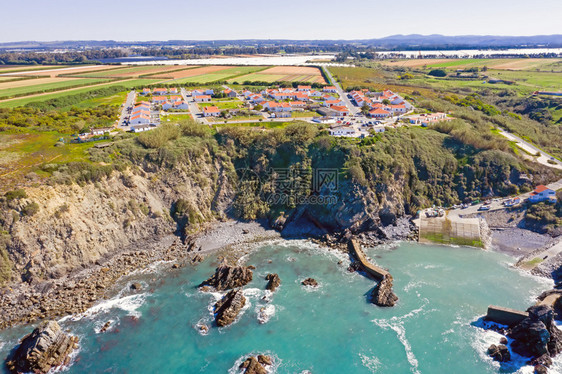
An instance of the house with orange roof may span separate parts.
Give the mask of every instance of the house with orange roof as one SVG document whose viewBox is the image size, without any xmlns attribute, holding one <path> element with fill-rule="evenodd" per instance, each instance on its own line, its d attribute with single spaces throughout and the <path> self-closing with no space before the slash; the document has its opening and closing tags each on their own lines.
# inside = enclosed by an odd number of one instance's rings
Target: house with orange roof
<svg viewBox="0 0 562 374">
<path fill-rule="evenodd" d="M 180 96 L 170 96 L 169 101 L 173 102 L 177 102 L 182 101 L 182 97 Z"/>
<path fill-rule="evenodd" d="M 175 95 L 178 93 L 178 89 L 176 88 L 171 88 L 169 89 L 168 90 L 168 94 Z"/>
<path fill-rule="evenodd" d="M 310 91 L 312 87 L 309 85 L 298 85 L 297 90 L 300 91 Z"/>
<path fill-rule="evenodd" d="M 369 116 L 373 118 L 385 118 L 390 116 L 391 114 L 390 112 L 380 108 L 377 108 L 370 111 L 369 112 Z"/>
<path fill-rule="evenodd" d="M 331 100 L 327 100 L 322 103 L 323 106 L 328 107 L 336 106 L 340 106 L 344 103 L 339 99 L 333 99 Z"/>
<path fill-rule="evenodd" d="M 338 116 L 345 116 L 349 115 L 349 110 L 346 106 L 342 106 L 334 105 L 336 106 L 331 106 L 331 109 L 336 112 Z"/>
<path fill-rule="evenodd" d="M 214 106 L 211 106 L 203 108 L 203 113 L 204 117 L 217 117 L 220 115 L 220 111 L 218 107 Z"/>
<path fill-rule="evenodd" d="M 151 90 L 148 88 L 144 88 L 141 93 L 143 95 L 149 95 L 151 94 Z"/>
<path fill-rule="evenodd" d="M 292 101 L 288 103 L 294 108 L 304 108 L 306 105 L 306 103 L 302 101 Z"/>
<path fill-rule="evenodd" d="M 156 95 L 166 95 L 168 92 L 168 90 L 164 88 L 157 88 L 153 89 L 153 94 Z"/>
<path fill-rule="evenodd" d="M 528 198 L 529 202 L 534 203 L 543 202 L 556 203 L 557 200 L 556 195 L 556 191 L 553 190 L 543 185 L 538 185 Z"/>
<path fill-rule="evenodd" d="M 211 96 L 209 95 L 194 95 L 193 98 L 195 102 L 210 102 L 211 100 Z"/>
<path fill-rule="evenodd" d="M 169 100 L 167 98 L 166 96 L 153 96 L 152 98 L 152 102 L 156 104 L 161 104 Z"/>
<path fill-rule="evenodd" d="M 337 91 L 336 87 L 334 86 L 325 86 L 322 90 L 324 91 L 322 92 L 334 93 L 338 92 Z"/>
<path fill-rule="evenodd" d="M 226 89 L 221 92 L 227 96 L 225 97 L 234 98 L 238 95 L 237 94 L 234 90 L 228 89 Z"/>
</svg>

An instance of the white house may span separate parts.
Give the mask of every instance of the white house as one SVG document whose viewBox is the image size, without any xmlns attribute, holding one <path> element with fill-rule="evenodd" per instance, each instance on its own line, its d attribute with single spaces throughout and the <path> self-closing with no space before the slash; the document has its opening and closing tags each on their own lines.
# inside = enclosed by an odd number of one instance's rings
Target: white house
<svg viewBox="0 0 562 374">
<path fill-rule="evenodd" d="M 197 96 L 193 96 L 194 101 L 197 102 L 210 102 L 211 100 L 211 96 L 207 95 L 195 95 Z"/>
<path fill-rule="evenodd" d="M 327 86 L 323 88 L 323 92 L 336 93 L 337 91 L 336 87 L 334 86 Z"/>
<path fill-rule="evenodd" d="M 538 185 L 535 189 L 531 194 L 530 198 L 529 196 L 529 201 L 532 203 L 544 202 L 543 201 L 555 203 L 557 199 L 556 196 L 556 191 L 550 189 L 543 185 Z"/>
<path fill-rule="evenodd" d="M 214 106 L 211 106 L 203 108 L 203 113 L 204 117 L 217 117 L 220 115 L 220 111 L 218 107 Z"/>
<path fill-rule="evenodd" d="M 188 104 L 184 101 L 178 101 L 180 102 L 176 102 L 174 106 L 174 109 L 189 109 L 189 108 Z"/>
<path fill-rule="evenodd" d="M 329 131 L 330 135 L 335 136 L 341 136 L 352 137 L 356 135 L 356 131 L 354 128 L 346 126 L 336 126 L 338 127 L 333 127 L 329 129 Z"/>
<path fill-rule="evenodd" d="M 142 132 L 150 130 L 155 127 L 151 127 L 150 125 L 145 125 L 147 124 L 143 125 L 131 126 L 130 130 L 133 132 L 137 133 L 138 132 Z"/>
<path fill-rule="evenodd" d="M 171 102 L 167 101 L 162 104 L 162 109 L 164 110 L 168 110 L 172 108 L 173 106 Z"/>
</svg>

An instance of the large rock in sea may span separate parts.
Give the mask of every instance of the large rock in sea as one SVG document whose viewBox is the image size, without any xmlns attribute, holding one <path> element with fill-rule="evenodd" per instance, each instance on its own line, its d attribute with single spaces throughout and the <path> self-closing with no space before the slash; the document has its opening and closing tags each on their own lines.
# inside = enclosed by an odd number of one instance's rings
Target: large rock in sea
<svg viewBox="0 0 562 374">
<path fill-rule="evenodd" d="M 253 275 L 251 267 L 239 266 L 231 266 L 223 263 L 217 267 L 215 272 L 211 277 L 200 284 L 199 287 L 209 286 L 213 287 L 218 291 L 222 291 L 244 286 L 245 285 L 252 281 Z"/>
<path fill-rule="evenodd" d="M 509 350 L 505 345 L 501 344 L 497 345 L 493 344 L 488 348 L 488 355 L 492 357 L 495 361 L 502 362 L 506 362 L 511 360 L 511 356 Z"/>
<path fill-rule="evenodd" d="M 280 278 L 278 274 L 272 273 L 274 274 L 269 273 L 265 278 L 268 282 L 266 286 L 266 289 L 271 291 L 273 292 L 279 287 L 281 282 Z"/>
<path fill-rule="evenodd" d="M 270 366 L 272 363 L 271 357 L 263 355 L 258 355 L 258 357 L 252 357 L 254 356 L 249 357 L 240 365 L 239 369 L 243 369 L 245 374 L 267 374 L 267 369 L 263 366 Z"/>
<path fill-rule="evenodd" d="M 554 312 L 549 306 L 543 305 L 536 305 L 528 309 L 529 316 L 511 329 L 508 336 L 515 339 L 511 346 L 514 351 L 519 354 L 530 357 L 539 357 L 546 354 L 553 357 L 562 351 L 562 333 L 556 326 L 554 322 Z"/>
<path fill-rule="evenodd" d="M 371 293 L 371 301 L 375 304 L 379 306 L 387 307 L 391 307 L 395 305 L 398 300 L 398 298 L 394 293 L 392 289 L 393 285 L 393 277 L 389 275 L 384 277 L 382 281 L 376 286 Z"/>
<path fill-rule="evenodd" d="M 69 359 L 69 355 L 75 348 L 77 342 L 77 338 L 66 334 L 57 322 L 53 321 L 45 321 L 31 333 L 24 337 L 20 345 L 8 360 L 7 365 L 12 372 L 19 373 L 47 373 L 51 368 L 60 366 L 64 364 L 68 364 Z"/>
<path fill-rule="evenodd" d="M 216 324 L 221 327 L 226 326 L 232 323 L 236 318 L 245 304 L 246 300 L 241 289 L 229 291 L 225 296 L 216 303 L 214 307 L 215 319 Z"/>
</svg>

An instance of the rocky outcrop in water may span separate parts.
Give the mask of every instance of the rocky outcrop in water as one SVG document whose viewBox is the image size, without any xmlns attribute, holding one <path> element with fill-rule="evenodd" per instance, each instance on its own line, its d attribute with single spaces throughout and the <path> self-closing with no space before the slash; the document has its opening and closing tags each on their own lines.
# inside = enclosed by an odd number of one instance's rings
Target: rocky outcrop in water
<svg viewBox="0 0 562 374">
<path fill-rule="evenodd" d="M 268 282 L 266 286 L 266 289 L 271 291 L 273 292 L 279 287 L 281 282 L 280 278 L 278 274 L 272 273 L 274 274 L 269 273 L 265 278 Z"/>
<path fill-rule="evenodd" d="M 215 290 L 220 291 L 241 287 L 252 281 L 253 276 L 252 269 L 254 267 L 236 266 L 231 266 L 224 263 L 217 267 L 214 275 L 200 284 L 199 287 L 210 286 L 215 288 Z"/>
<path fill-rule="evenodd" d="M 77 338 L 64 333 L 58 323 L 54 321 L 49 321 L 43 323 L 23 339 L 20 345 L 7 363 L 8 368 L 13 372 L 18 373 L 28 372 L 39 373 L 47 373 L 51 368 L 60 366 L 69 363 L 69 355 L 75 348 L 77 342 Z"/>
<path fill-rule="evenodd" d="M 225 296 L 216 303 L 214 307 L 215 317 L 215 322 L 219 327 L 226 326 L 232 323 L 236 318 L 245 304 L 246 300 L 241 289 L 229 291 Z"/>
<path fill-rule="evenodd" d="M 267 374 L 267 370 L 266 370 L 265 366 L 269 366 L 272 365 L 272 361 L 271 357 L 264 355 L 259 355 L 256 357 L 252 356 L 247 358 L 239 367 L 239 369 L 244 369 L 244 374 Z"/>
<path fill-rule="evenodd" d="M 488 349 L 487 353 L 491 357 L 496 361 L 501 362 L 506 362 L 511 360 L 511 356 L 508 347 L 503 344 L 499 344 L 499 345 L 492 344 Z"/>
<path fill-rule="evenodd" d="M 318 283 L 315 279 L 311 278 L 307 278 L 301 282 L 303 284 L 301 285 L 313 287 L 318 287 Z"/>
<path fill-rule="evenodd" d="M 395 305 L 399 298 L 394 294 L 392 287 L 393 287 L 393 277 L 389 275 L 384 277 L 382 281 L 375 287 L 371 293 L 371 301 L 375 304 L 379 306 L 387 307 L 391 307 Z"/>
<path fill-rule="evenodd" d="M 528 309 L 529 316 L 513 327 L 508 334 L 514 341 L 511 346 L 516 353 L 529 357 L 537 358 L 546 355 L 553 357 L 562 351 L 562 331 L 559 330 L 554 322 L 554 313 L 551 307 L 544 305 L 536 305 Z"/>
</svg>

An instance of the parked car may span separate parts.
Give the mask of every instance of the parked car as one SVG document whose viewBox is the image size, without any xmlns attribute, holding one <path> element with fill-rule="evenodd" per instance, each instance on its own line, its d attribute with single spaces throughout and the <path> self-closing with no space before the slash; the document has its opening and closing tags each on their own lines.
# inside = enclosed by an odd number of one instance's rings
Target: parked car
<svg viewBox="0 0 562 374">
<path fill-rule="evenodd" d="M 489 206 L 483 205 L 479 207 L 478 211 L 488 211 L 492 208 Z"/>
</svg>

